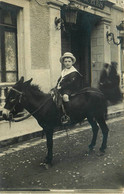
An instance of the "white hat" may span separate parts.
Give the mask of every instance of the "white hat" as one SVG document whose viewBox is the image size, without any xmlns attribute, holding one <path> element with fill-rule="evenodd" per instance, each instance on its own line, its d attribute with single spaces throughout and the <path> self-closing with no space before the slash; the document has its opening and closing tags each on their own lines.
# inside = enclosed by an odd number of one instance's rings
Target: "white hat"
<svg viewBox="0 0 124 194">
<path fill-rule="evenodd" d="M 68 52 L 64 53 L 65 54 L 61 57 L 60 58 L 60 62 L 63 63 L 64 58 L 71 58 L 73 61 L 73 65 L 76 61 L 76 59 L 72 53 Z"/>
</svg>

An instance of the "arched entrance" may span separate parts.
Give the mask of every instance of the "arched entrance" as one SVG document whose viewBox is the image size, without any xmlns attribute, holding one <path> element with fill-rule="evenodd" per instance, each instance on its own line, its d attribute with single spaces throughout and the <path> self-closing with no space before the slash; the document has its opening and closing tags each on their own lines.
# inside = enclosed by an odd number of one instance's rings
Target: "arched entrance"
<svg viewBox="0 0 124 194">
<path fill-rule="evenodd" d="M 69 51 L 73 53 L 77 59 L 76 66 L 75 66 L 83 76 L 83 87 L 90 86 L 91 86 L 91 34 L 92 30 L 99 21 L 100 19 L 100 17 L 93 15 L 89 13 L 84 12 L 80 12 L 78 13 L 77 24 L 74 26 L 70 26 L 66 24 L 66 31 L 62 31 L 62 54 L 65 52 Z"/>
</svg>

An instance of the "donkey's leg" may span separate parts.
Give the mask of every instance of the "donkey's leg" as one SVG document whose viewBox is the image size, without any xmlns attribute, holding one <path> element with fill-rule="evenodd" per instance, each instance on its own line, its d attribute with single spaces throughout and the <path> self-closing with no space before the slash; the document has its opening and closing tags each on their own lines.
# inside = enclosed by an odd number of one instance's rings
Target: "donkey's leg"
<svg viewBox="0 0 124 194">
<path fill-rule="evenodd" d="M 93 150 L 94 146 L 96 145 L 96 141 L 99 128 L 96 121 L 93 119 L 94 118 L 89 116 L 87 117 L 88 121 L 92 127 L 93 135 L 91 143 L 89 146 L 89 149 L 92 150 Z"/>
<path fill-rule="evenodd" d="M 105 150 L 107 147 L 107 141 L 109 129 L 105 121 L 104 116 L 100 116 L 102 117 L 97 118 L 97 120 L 102 131 L 103 137 L 102 146 L 101 144 L 100 150 L 101 152 L 105 152 Z"/>
<path fill-rule="evenodd" d="M 47 155 L 44 162 L 47 164 L 52 164 L 53 152 L 53 130 L 52 129 L 49 129 L 45 130 L 47 142 L 47 151 L 48 149 Z"/>
</svg>

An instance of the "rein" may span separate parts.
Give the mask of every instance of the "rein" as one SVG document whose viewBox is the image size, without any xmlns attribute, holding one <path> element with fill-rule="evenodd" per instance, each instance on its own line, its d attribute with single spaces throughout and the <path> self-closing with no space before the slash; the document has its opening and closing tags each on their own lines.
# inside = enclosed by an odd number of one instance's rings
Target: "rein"
<svg viewBox="0 0 124 194">
<path fill-rule="evenodd" d="M 25 120 L 33 115 L 41 109 L 47 102 L 47 101 L 51 99 L 51 95 L 48 99 L 46 99 L 44 103 L 39 106 L 36 110 L 31 113 L 30 113 L 24 117 L 17 120 L 16 121 L 13 117 L 10 122 L 12 121 L 15 122 L 19 122 Z M 17 90 L 14 88 L 12 88 L 10 89 L 20 94 L 21 96 L 21 98 L 24 93 Z"/>
</svg>

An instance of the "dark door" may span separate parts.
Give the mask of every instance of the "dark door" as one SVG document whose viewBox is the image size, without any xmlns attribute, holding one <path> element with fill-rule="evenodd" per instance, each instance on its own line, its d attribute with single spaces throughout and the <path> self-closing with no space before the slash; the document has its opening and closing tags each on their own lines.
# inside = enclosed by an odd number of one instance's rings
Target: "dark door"
<svg viewBox="0 0 124 194">
<path fill-rule="evenodd" d="M 75 55 L 77 60 L 76 65 L 77 68 L 82 75 L 83 77 L 83 87 L 90 86 L 91 78 L 91 68 L 90 63 L 91 65 L 90 58 L 91 58 L 90 55 L 90 35 L 84 30 L 80 28 L 76 31 L 72 31 L 71 36 L 71 50 L 74 55 Z"/>
<path fill-rule="evenodd" d="M 89 34 L 84 30 L 80 28 L 81 29 L 77 28 L 79 29 L 73 29 L 69 32 L 67 34 L 63 33 L 62 34 L 62 55 L 65 52 L 72 52 L 76 58 L 77 61 L 76 62 L 75 66 L 82 75 L 83 77 L 83 87 L 90 86 L 91 78 L 91 70 L 90 63 L 91 65 L 90 58 L 90 34 Z"/>
<path fill-rule="evenodd" d="M 77 23 L 75 26 L 71 26 L 71 27 L 68 31 L 68 25 L 67 28 L 67 32 L 62 32 L 62 54 L 69 51 L 73 53 L 77 60 L 75 67 L 77 68 L 82 75 L 83 77 L 83 87 L 90 86 L 91 86 L 91 37 L 92 27 L 93 29 L 99 20 L 99 19 L 97 16 L 89 14 L 89 13 L 82 12 L 78 14 Z"/>
</svg>

